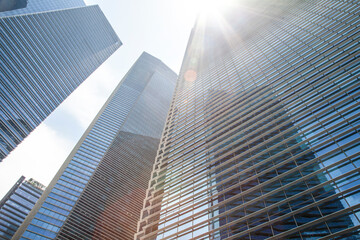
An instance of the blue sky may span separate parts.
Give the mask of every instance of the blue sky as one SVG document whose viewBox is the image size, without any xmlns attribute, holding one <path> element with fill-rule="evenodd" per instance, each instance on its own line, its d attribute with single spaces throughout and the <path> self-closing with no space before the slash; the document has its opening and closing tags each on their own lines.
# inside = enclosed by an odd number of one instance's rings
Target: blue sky
<svg viewBox="0 0 360 240">
<path fill-rule="evenodd" d="M 124 45 L 114 54 L 67 99 L 0 164 L 0 197 L 1 199 L 21 175 L 35 179 L 46 185 L 49 183 L 85 130 L 117 84 L 143 51 L 147 52 L 160 59 L 178 74 L 189 36 L 201 1 L 190 0 L 86 0 L 87 5 L 99 4 L 101 8 L 122 41 Z"/>
</svg>

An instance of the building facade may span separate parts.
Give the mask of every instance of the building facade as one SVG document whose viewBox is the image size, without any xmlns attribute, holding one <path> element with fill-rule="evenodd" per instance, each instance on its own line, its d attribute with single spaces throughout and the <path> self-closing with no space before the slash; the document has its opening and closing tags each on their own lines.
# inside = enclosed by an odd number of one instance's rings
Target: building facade
<svg viewBox="0 0 360 240">
<path fill-rule="evenodd" d="M 140 240 L 171 239 L 337 239 L 360 239 L 360 137 L 359 133 L 360 113 L 360 72 L 359 49 L 360 30 L 359 23 L 360 4 L 355 1 L 325 0 L 316 1 L 296 0 L 250 0 L 246 1 L 229 1 L 227 6 L 210 15 L 200 15 L 192 32 L 152 173 L 135 239 Z"/>
<path fill-rule="evenodd" d="M 143 53 L 116 88 L 55 177 L 17 234 L 15 239 L 132 239 L 135 233 L 152 168 L 174 89 L 177 75 L 159 60 L 147 53 Z"/>
<path fill-rule="evenodd" d="M 70 8 L 81 7 L 85 6 L 84 0 L 28 0 L 5 0 L 0 2 L 0 17 L 19 15 L 33 13 L 37 13 L 46 11 L 50 11 Z"/>
<path fill-rule="evenodd" d="M 32 179 L 27 180 L 22 176 L 4 197 L 0 202 L 0 239 L 5 240 L 10 240 L 31 210 L 43 192 L 45 188 L 43 185 Z"/>
<path fill-rule="evenodd" d="M 121 42 L 98 6 L 84 7 L 7 17 L 0 18 L 0 138 L 0 161 L 4 158 L 70 94 L 113 53 L 121 46 Z"/>
</svg>

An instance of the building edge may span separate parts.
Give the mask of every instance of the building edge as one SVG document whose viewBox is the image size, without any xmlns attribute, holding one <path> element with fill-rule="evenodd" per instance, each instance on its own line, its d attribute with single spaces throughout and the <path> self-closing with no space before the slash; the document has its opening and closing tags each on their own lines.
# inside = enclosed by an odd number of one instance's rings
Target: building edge
<svg viewBox="0 0 360 240">
<path fill-rule="evenodd" d="M 106 101 L 100 110 L 90 124 L 64 162 L 50 183 L 45 190 L 42 195 L 28 215 L 21 226 L 20 226 L 12 239 L 16 240 L 21 238 L 24 233 L 35 216 L 51 192 L 53 188 L 59 180 L 65 170 L 73 158 L 96 123 L 107 107 L 110 102 L 118 91 L 121 86 L 123 82 L 132 71 L 138 61 L 140 61 L 142 56 L 146 55 L 150 56 L 154 59 L 166 66 L 168 66 L 159 59 L 160 58 L 155 57 L 144 50 L 142 53 L 123 77 L 118 84 Z M 176 74 L 171 68 L 167 67 L 169 71 L 176 75 Z M 86 188 L 90 181 L 89 180 L 84 189 Z M 63 225 L 59 228 L 62 229 Z M 116 139 L 114 137 L 113 141 Z M 65 224 L 67 220 L 63 223 Z"/>
<path fill-rule="evenodd" d="M 53 188 L 62 175 L 62 174 L 68 165 L 79 149 L 81 145 L 101 115 L 104 111 L 114 95 L 115 95 L 120 85 L 121 87 L 122 79 L 117 86 L 111 94 L 106 101 L 103 106 L 95 117 L 90 124 L 73 149 L 68 156 L 50 183 L 46 188 L 42 195 L 28 215 L 22 224 L 14 235 L 13 239 L 15 240 L 19 239 L 23 234 L 34 217 L 43 204 Z"/>
</svg>

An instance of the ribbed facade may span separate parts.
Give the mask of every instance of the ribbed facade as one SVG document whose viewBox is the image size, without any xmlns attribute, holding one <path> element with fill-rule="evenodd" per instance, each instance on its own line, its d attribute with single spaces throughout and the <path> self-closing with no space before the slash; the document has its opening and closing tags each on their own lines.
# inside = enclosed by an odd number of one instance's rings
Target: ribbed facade
<svg viewBox="0 0 360 240">
<path fill-rule="evenodd" d="M 18 15 L 33 13 L 37 13 L 47 11 L 58 10 L 62 9 L 80 7 L 86 6 L 83 0 L 5 0 L 0 2 L 0 18 L 2 17 Z"/>
<path fill-rule="evenodd" d="M 360 86 L 359 75 L 360 5 L 358 1 L 322 0 L 318 1 L 296 0 L 250 0 L 246 1 L 233 1 L 216 15 L 199 17 L 192 33 L 156 159 L 135 239 L 151 240 L 160 239 L 252 239 L 360 239 L 360 227 Z"/>
<path fill-rule="evenodd" d="M 156 138 L 120 131 L 117 135 L 82 194 L 73 211 L 59 233 L 57 239 L 132 239 L 136 231 L 137 224 L 145 195 L 152 168 L 160 140 Z"/>
<path fill-rule="evenodd" d="M 0 239 L 5 240 L 10 240 L 40 197 L 43 192 L 44 188 L 41 184 L 31 179 L 29 181 L 25 181 L 25 177 L 21 177 L 0 202 Z"/>
<path fill-rule="evenodd" d="M 59 171 L 45 193 L 24 224 L 15 239 L 131 239 L 136 231 L 136 226 L 138 221 L 151 171 L 175 86 L 177 75 L 160 61 L 147 53 L 143 53 L 118 86 Z"/>
<path fill-rule="evenodd" d="M 0 136 L 0 162 L 11 151 L 37 126 L 77 87 L 100 65 L 121 46 L 121 42 L 98 6 L 91 6 L 77 8 L 17 16 L 0 18 Z"/>
</svg>

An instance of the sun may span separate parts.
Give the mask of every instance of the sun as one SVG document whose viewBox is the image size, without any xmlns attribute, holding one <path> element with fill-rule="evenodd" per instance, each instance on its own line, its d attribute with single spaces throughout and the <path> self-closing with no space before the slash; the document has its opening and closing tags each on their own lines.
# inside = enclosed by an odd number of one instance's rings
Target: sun
<svg viewBox="0 0 360 240">
<path fill-rule="evenodd" d="M 224 7 L 223 1 L 219 0 L 198 0 L 198 14 L 202 15 L 211 16 L 218 14 L 219 10 Z"/>
<path fill-rule="evenodd" d="M 187 15 L 200 16 L 206 16 L 208 17 L 213 16 L 219 13 L 219 11 L 223 9 L 227 4 L 228 0 L 177 0 L 176 3 L 178 10 L 182 12 Z"/>
</svg>

